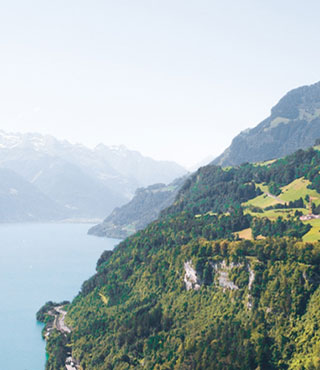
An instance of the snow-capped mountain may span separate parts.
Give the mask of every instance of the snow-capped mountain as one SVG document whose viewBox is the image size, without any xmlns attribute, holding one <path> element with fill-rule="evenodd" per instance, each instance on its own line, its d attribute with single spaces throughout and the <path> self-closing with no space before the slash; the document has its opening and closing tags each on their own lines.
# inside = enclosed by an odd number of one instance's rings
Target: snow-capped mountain
<svg viewBox="0 0 320 370">
<path fill-rule="evenodd" d="M 159 182 L 168 182 L 186 173 L 185 169 L 173 162 L 157 161 L 143 156 L 138 152 L 129 150 L 123 146 L 117 147 L 108 147 L 102 144 L 93 149 L 80 144 L 72 144 L 67 141 L 61 141 L 51 136 L 34 133 L 23 134 L 0 131 L 0 168 L 7 168 L 17 173 L 64 209 L 66 217 L 96 218 L 103 217 L 115 207 L 123 204 L 130 200 L 137 188 Z"/>
</svg>

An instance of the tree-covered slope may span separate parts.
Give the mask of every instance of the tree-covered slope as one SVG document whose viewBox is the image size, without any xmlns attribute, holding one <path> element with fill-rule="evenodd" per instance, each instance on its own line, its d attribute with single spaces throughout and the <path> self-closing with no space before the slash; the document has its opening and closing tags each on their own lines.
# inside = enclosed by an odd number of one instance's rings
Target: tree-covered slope
<svg viewBox="0 0 320 370">
<path fill-rule="evenodd" d="M 315 336 L 320 334 L 311 312 L 319 310 L 319 301 L 312 296 L 318 293 L 319 277 L 320 245 L 304 244 L 293 240 L 279 239 L 251 242 L 210 241 L 203 238 L 195 238 L 184 244 L 170 237 L 170 226 L 165 236 L 162 228 L 163 244 L 157 244 L 153 235 L 158 231 L 155 227 L 130 240 L 130 253 L 126 252 L 127 244 L 123 245 L 111 258 L 100 265 L 96 276 L 84 284 L 81 295 L 74 301 L 69 311 L 69 322 L 73 328 L 72 340 L 73 346 L 73 356 L 79 359 L 83 369 L 169 368 L 182 369 L 276 369 L 285 368 L 300 369 L 291 364 L 298 363 L 305 364 L 305 357 L 317 358 L 317 348 L 311 348 L 304 337 L 310 334 L 304 332 L 305 325 L 311 325 Z M 196 273 L 200 289 L 188 291 L 183 279 L 187 279 L 185 265 L 188 261 Z M 148 250 L 147 243 L 154 247 Z"/>
<path fill-rule="evenodd" d="M 320 193 L 320 152 L 312 148 L 308 150 L 299 150 L 293 154 L 275 161 L 258 164 L 245 163 L 239 166 L 224 169 L 219 166 L 211 165 L 201 168 L 198 171 L 188 178 L 179 192 L 174 204 L 170 207 L 163 211 L 163 214 L 172 214 L 187 211 L 195 214 L 209 212 L 227 212 L 230 208 L 240 207 L 241 203 L 247 200 L 254 198 L 262 193 L 260 185 L 268 185 L 270 192 L 278 196 L 279 188 L 286 185 L 299 178 L 303 177 L 311 182 L 310 187 Z"/>
<path fill-rule="evenodd" d="M 320 270 L 320 243 L 303 243 L 301 239 L 312 226 L 300 221 L 298 214 L 272 220 L 256 217 L 247 211 L 244 204 L 258 196 L 266 186 L 275 194 L 296 179 L 305 178 L 314 191 L 319 192 L 320 151 L 309 149 L 268 164 L 258 165 L 245 164 L 239 167 L 224 169 L 212 165 L 200 169 L 185 182 L 172 206 L 163 211 L 159 219 L 119 244 L 113 252 L 104 252 L 97 264 L 97 273 L 83 284 L 81 291 L 68 308 L 67 323 L 73 329 L 66 341 L 72 348 L 72 355 L 80 362 L 82 369 L 300 369 L 317 369 L 319 362 L 320 329 L 317 324 L 317 312 L 320 308 L 319 294 Z M 252 227 L 254 240 L 238 240 L 239 231 Z M 64 365 L 51 356 L 46 369 L 58 369 Z M 48 349 L 50 353 L 57 348 L 49 338 Z"/>
<path fill-rule="evenodd" d="M 115 208 L 111 214 L 101 223 L 89 229 L 88 233 L 92 235 L 122 239 L 146 227 L 151 222 L 157 219 L 161 211 L 172 204 L 179 190 L 183 184 L 185 178 L 179 178 L 168 185 L 162 184 L 155 184 L 145 188 L 141 188 L 137 189 L 135 195 L 131 201 L 121 207 Z"/>
<path fill-rule="evenodd" d="M 289 154 L 299 149 L 304 149 L 314 144 L 315 140 L 320 137 L 320 82 L 309 86 L 304 86 L 293 90 L 286 94 L 271 111 L 271 115 L 254 128 L 243 131 L 233 139 L 232 144 L 217 158 L 211 163 L 224 166 L 236 165 L 246 162 L 258 162 L 281 157 Z"/>
</svg>

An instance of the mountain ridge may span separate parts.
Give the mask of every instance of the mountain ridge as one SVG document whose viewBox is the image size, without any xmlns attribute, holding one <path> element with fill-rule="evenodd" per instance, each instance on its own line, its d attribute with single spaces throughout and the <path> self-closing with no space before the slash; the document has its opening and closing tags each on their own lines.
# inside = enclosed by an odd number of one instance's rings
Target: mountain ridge
<svg viewBox="0 0 320 370">
<path fill-rule="evenodd" d="M 12 170 L 39 189 L 43 193 L 57 203 L 65 213 L 65 218 L 78 219 L 101 219 L 115 208 L 124 204 L 131 199 L 136 188 L 149 185 L 155 182 L 168 182 L 187 172 L 184 168 L 173 162 L 158 161 L 145 157 L 136 151 L 131 151 L 122 146 L 118 148 L 109 148 L 102 143 L 92 150 L 81 144 L 72 144 L 65 140 L 61 141 L 52 136 L 30 133 L 25 134 L 0 132 L 0 168 L 7 168 Z"/>
<path fill-rule="evenodd" d="M 261 122 L 254 128 L 244 130 L 232 140 L 231 145 L 219 156 L 210 163 L 224 166 L 237 165 L 246 162 L 259 162 L 279 158 L 292 153 L 299 149 L 305 149 L 313 145 L 316 140 L 320 137 L 320 82 L 296 88 L 290 91 L 283 97 L 279 101 L 271 110 L 270 116 Z"/>
<path fill-rule="evenodd" d="M 225 166 L 234 165 L 239 165 L 245 162 L 263 162 L 272 159 L 278 158 L 293 152 L 301 147 L 304 148 L 311 147 L 320 135 L 320 82 L 312 85 L 299 87 L 290 91 L 280 99 L 278 103 L 272 108 L 270 116 L 255 127 L 251 129 L 247 129 L 243 131 L 233 139 L 231 146 L 224 151 L 219 157 L 210 162 L 213 164 Z M 115 220 L 121 216 L 123 220 L 125 211 L 131 213 L 130 205 L 132 201 L 130 203 L 123 206 L 120 211 L 114 210 L 112 214 L 108 216 L 104 223 L 89 230 L 92 234 L 101 236 L 110 235 L 108 236 L 116 235 L 122 238 L 129 235 L 128 230 L 129 228 L 131 233 L 138 230 L 135 228 L 131 228 L 132 221 L 129 216 L 126 226 L 122 221 L 121 226 Z M 209 156 L 207 160 L 204 160 L 198 164 L 203 166 L 210 161 Z M 138 199 L 133 197 L 136 208 L 138 208 Z M 149 222 L 153 221 L 156 218 L 150 217 Z M 134 222 L 137 223 L 138 217 L 136 217 Z M 141 198 L 141 205 L 144 203 Z M 174 200 L 171 196 L 172 204 Z M 147 222 L 142 225 L 146 226 Z"/>
<path fill-rule="evenodd" d="M 132 200 L 121 207 L 115 208 L 109 216 L 101 223 L 90 228 L 87 234 L 103 237 L 117 238 L 121 239 L 125 238 L 139 230 L 144 229 L 148 224 L 157 219 L 161 211 L 169 206 L 173 203 L 175 198 L 185 179 L 185 177 L 178 179 L 167 185 L 163 184 L 155 184 L 145 188 L 138 188 Z"/>
<path fill-rule="evenodd" d="M 44 194 L 36 187 L 14 172 L 8 169 L 4 169 L 0 168 L 0 175 L 1 179 L 0 188 L 0 222 L 32 222 L 62 220 L 65 216 L 62 207 Z"/>
</svg>

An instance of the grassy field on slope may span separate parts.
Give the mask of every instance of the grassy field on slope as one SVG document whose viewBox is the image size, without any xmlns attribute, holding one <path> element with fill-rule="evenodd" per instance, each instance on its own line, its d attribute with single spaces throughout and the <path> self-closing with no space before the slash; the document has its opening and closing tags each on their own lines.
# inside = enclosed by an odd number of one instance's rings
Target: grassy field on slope
<svg viewBox="0 0 320 370">
<path fill-rule="evenodd" d="M 319 241 L 320 239 L 320 219 L 314 219 L 307 222 L 310 224 L 311 224 L 312 228 L 308 233 L 303 236 L 303 241 L 308 242 Z"/>
<path fill-rule="evenodd" d="M 245 212 L 255 217 L 266 217 L 271 220 L 275 220 L 279 217 L 285 218 L 289 216 L 294 216 L 295 212 L 298 211 L 305 215 L 309 213 L 308 205 L 305 199 L 307 195 L 313 198 L 312 201 L 316 206 L 320 204 L 320 196 L 315 189 L 309 189 L 310 181 L 304 178 L 300 178 L 281 188 L 281 194 L 276 198 L 280 198 L 278 200 L 265 194 L 270 192 L 267 186 L 262 184 L 256 184 L 264 192 L 261 195 L 242 204 L 246 208 Z M 305 222 L 310 224 L 312 228 L 302 239 L 309 242 L 320 240 L 320 220 L 316 219 L 315 220 L 305 221 Z M 306 208 L 298 208 L 276 209 L 265 210 L 265 208 L 278 204 L 282 204 L 299 199 L 300 197 L 305 201 Z M 248 239 L 247 230 L 245 230 L 239 234 L 240 238 Z M 262 212 L 255 212 L 251 209 L 254 207 L 260 208 Z"/>
<path fill-rule="evenodd" d="M 283 202 L 281 202 L 271 197 L 266 194 L 270 191 L 267 186 L 262 184 L 256 184 L 261 190 L 264 194 L 262 194 L 257 197 L 246 202 L 242 204 L 244 207 L 249 206 L 264 208 L 278 204 L 284 202 L 294 201 L 295 200 L 301 198 L 305 199 L 306 195 L 310 196 L 318 199 L 313 199 L 313 203 L 317 205 L 320 204 L 320 196 L 316 190 L 310 189 L 309 190 L 308 186 L 311 182 L 303 178 L 300 178 L 295 180 L 288 185 L 281 188 L 281 194 L 277 198 Z"/>
<path fill-rule="evenodd" d="M 310 185 L 310 181 L 307 180 L 303 178 L 299 178 L 288 185 L 282 188 L 281 189 L 282 192 L 279 196 L 280 199 L 286 202 L 287 202 L 298 199 L 299 199 L 301 196 L 304 200 L 307 194 L 308 195 L 318 199 L 313 199 L 313 204 L 314 202 L 317 206 L 320 202 L 320 196 L 317 192 L 316 190 L 310 189 L 309 190 L 308 185 Z"/>
</svg>

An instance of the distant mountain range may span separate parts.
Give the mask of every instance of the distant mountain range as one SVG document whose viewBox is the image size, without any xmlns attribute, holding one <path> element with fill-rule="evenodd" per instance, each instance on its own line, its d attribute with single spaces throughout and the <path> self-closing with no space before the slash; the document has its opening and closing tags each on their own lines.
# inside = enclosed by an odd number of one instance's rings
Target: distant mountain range
<svg viewBox="0 0 320 370">
<path fill-rule="evenodd" d="M 43 193 L 35 186 L 11 170 L 0 168 L 0 222 L 50 221 L 63 218 L 63 209 L 55 202 Z"/>
<path fill-rule="evenodd" d="M 129 150 L 123 146 L 117 147 L 108 147 L 102 144 L 93 149 L 88 148 L 79 144 L 74 145 L 66 141 L 60 141 L 51 136 L 45 136 L 38 134 L 16 134 L 0 131 L 0 169 L 8 169 L 12 171 L 29 186 L 25 194 L 29 191 L 34 190 L 32 197 L 39 207 L 43 205 L 49 219 L 82 219 L 102 218 L 116 207 L 129 201 L 137 188 L 160 182 L 170 182 L 175 178 L 185 174 L 186 170 L 174 162 L 158 161 L 143 156 L 138 152 Z M 17 219 L 18 221 L 29 220 L 34 216 L 27 217 L 22 215 L 33 214 L 25 203 L 19 204 L 24 210 Z M 5 191 L 2 195 L 2 202 L 6 202 Z M 15 183 L 10 187 L 15 189 Z M 36 191 L 39 197 L 36 201 Z M 10 199 L 11 195 L 7 194 Z M 15 220 L 14 216 L 11 221 Z"/>
<path fill-rule="evenodd" d="M 245 130 L 233 139 L 232 144 L 217 158 L 211 163 L 218 165 L 225 166 L 238 165 L 245 162 L 256 162 L 274 159 L 290 154 L 299 149 L 304 149 L 313 145 L 320 136 L 320 82 L 312 85 L 300 87 L 287 93 L 271 111 L 271 115 L 254 128 Z"/>
<path fill-rule="evenodd" d="M 160 184 L 155 184 L 145 188 L 141 188 L 137 189 L 136 193 L 132 200 L 128 203 L 119 208 L 115 208 L 111 214 L 101 223 L 89 229 L 88 233 L 92 235 L 123 239 L 139 230 L 143 229 L 151 222 L 157 219 L 161 211 L 171 205 L 177 195 L 185 180 L 185 176 L 174 181 L 170 185 Z"/>
<path fill-rule="evenodd" d="M 16 181 L 2 190 L 2 204 L 16 204 L 16 209 L 20 209 L 19 218 L 11 207 L 12 214 L 0 215 L 0 221 L 9 219 L 13 221 L 52 219 L 100 219 L 113 212 L 94 233 L 125 236 L 143 227 L 156 218 L 160 211 L 174 201 L 174 192 L 168 191 L 169 187 L 161 185 L 139 190 L 131 202 L 135 189 L 161 183 L 167 184 L 187 173 L 185 169 L 173 162 L 163 161 L 156 161 L 124 147 L 108 147 L 102 144 L 93 149 L 80 145 L 58 140 L 54 137 L 37 134 L 19 134 L 0 131 L 0 169 L 9 169 L 15 173 L 20 182 L 20 194 L 29 195 L 38 206 L 31 207 L 26 200 L 20 204 L 20 196 L 12 197 L 11 189 L 16 189 Z M 223 166 L 238 165 L 244 162 L 258 162 L 278 158 L 291 153 L 298 149 L 312 146 L 320 136 L 320 83 L 301 87 L 288 92 L 271 111 L 270 116 L 254 128 L 244 131 L 234 138 L 230 147 L 211 163 Z M 113 210 L 124 205 L 121 209 Z"/>
</svg>

